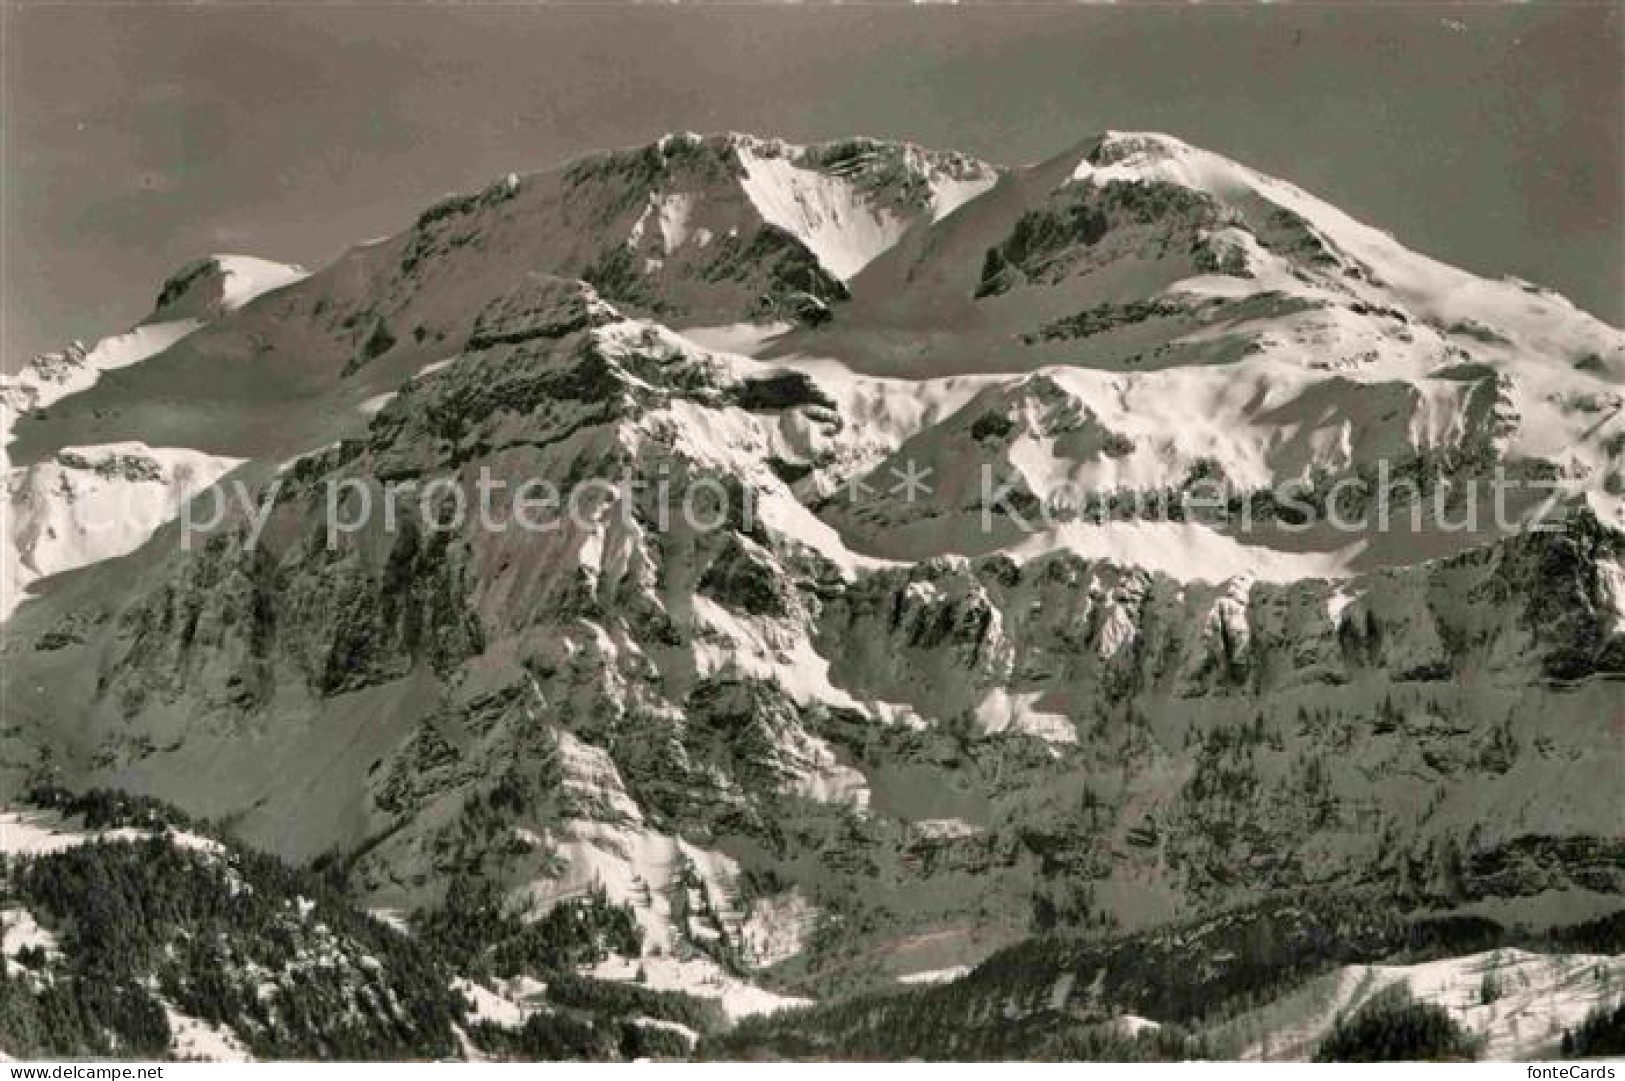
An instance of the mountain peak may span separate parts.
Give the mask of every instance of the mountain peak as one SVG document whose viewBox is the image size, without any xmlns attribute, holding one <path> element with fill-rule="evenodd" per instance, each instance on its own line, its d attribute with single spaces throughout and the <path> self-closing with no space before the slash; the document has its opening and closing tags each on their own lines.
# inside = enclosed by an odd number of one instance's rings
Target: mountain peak
<svg viewBox="0 0 1625 1081">
<path fill-rule="evenodd" d="M 533 272 L 526 275 L 514 289 L 487 305 L 477 318 L 468 342 L 469 349 L 480 349 L 503 343 L 514 343 L 540 337 L 556 338 L 583 329 L 604 325 L 623 318 L 615 308 L 602 300 L 595 289 L 586 282 Z"/>
<path fill-rule="evenodd" d="M 1096 140 L 1090 154 L 1091 160 L 1098 165 L 1105 165 L 1136 156 L 1142 156 L 1151 159 L 1166 159 L 1189 153 L 1196 149 L 1184 141 L 1165 133 L 1148 131 L 1122 131 L 1110 129 L 1102 132 Z"/>
<path fill-rule="evenodd" d="M 164 281 L 148 323 L 186 318 L 207 319 L 242 307 L 260 295 L 307 277 L 304 267 L 244 255 L 215 253 L 188 262 Z"/>
</svg>

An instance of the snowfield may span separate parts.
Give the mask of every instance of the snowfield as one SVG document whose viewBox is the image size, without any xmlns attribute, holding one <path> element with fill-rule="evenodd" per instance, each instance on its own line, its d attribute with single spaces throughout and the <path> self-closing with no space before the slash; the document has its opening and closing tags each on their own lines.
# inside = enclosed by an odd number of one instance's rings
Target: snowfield
<svg viewBox="0 0 1625 1081">
<path fill-rule="evenodd" d="M 810 1000 L 771 992 L 731 975 L 709 957 L 697 956 L 682 958 L 667 956 L 647 956 L 640 959 L 613 957 L 588 970 L 588 974 L 601 979 L 634 980 L 642 972 L 644 985 L 653 989 L 681 991 L 699 998 L 717 1000 L 729 1020 L 812 1004 Z"/>
<path fill-rule="evenodd" d="M 1565 351 L 1577 358 L 1596 348 L 1615 382 L 1625 377 L 1625 360 L 1619 332 L 1579 310 L 1558 295 L 1516 280 L 1489 281 L 1403 248 L 1390 234 L 1355 220 L 1341 210 L 1291 185 L 1164 134 L 1109 132 L 1102 139 L 1106 163 L 1079 162 L 1071 179 L 1096 182 L 1160 180 L 1212 194 L 1230 205 L 1273 204 L 1302 216 L 1334 243 L 1374 270 L 1382 288 L 1403 301 L 1406 306 L 1445 325 L 1460 325 L 1464 320 L 1504 330 L 1516 341 L 1541 352 Z"/>
<path fill-rule="evenodd" d="M 836 277 L 848 280 L 895 244 L 917 221 L 898 209 L 875 204 L 865 191 L 850 182 L 850 173 L 861 166 L 861 156 L 836 169 L 816 168 L 793 159 L 793 148 L 740 138 L 738 156 L 744 170 L 743 189 L 763 218 L 800 239 Z M 915 147 L 902 151 L 912 164 L 926 173 L 930 190 L 927 220 L 938 221 L 996 184 L 997 173 L 984 167 L 958 177 L 935 171 Z"/>
<path fill-rule="evenodd" d="M 218 841 L 182 830 L 170 830 L 161 834 L 128 827 L 106 830 L 86 830 L 53 811 L 0 809 L 0 852 L 9 855 L 32 856 L 46 855 L 93 842 L 141 841 L 160 836 L 174 844 L 210 855 L 220 855 L 225 851 Z"/>
<path fill-rule="evenodd" d="M 908 985 L 925 985 L 952 982 L 968 974 L 971 970 L 969 966 L 954 966 L 946 968 L 920 971 L 897 976 L 897 982 Z"/>
<path fill-rule="evenodd" d="M 172 1035 L 171 1054 L 180 1061 L 217 1062 L 254 1062 L 248 1050 L 229 1026 L 216 1025 L 184 1013 L 169 1003 L 165 1003 L 165 1010 Z"/>
</svg>

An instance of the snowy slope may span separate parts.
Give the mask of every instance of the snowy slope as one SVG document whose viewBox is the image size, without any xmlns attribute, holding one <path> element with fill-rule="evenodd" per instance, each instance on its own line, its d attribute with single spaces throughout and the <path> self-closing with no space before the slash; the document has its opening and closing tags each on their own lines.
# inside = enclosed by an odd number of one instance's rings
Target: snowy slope
<svg viewBox="0 0 1625 1081">
<path fill-rule="evenodd" d="M 136 364 L 166 349 L 198 328 L 202 322 L 189 318 L 140 325 L 125 333 L 100 340 L 88 349 L 76 342 L 59 352 L 41 354 L 17 375 L 0 377 L 0 406 L 3 410 L 3 441 L 9 444 L 13 422 L 18 414 L 47 407 L 60 399 L 87 389 L 95 383 L 101 372 Z"/>
<path fill-rule="evenodd" d="M 213 254 L 188 264 L 165 281 L 150 320 L 169 320 L 183 318 L 210 320 L 243 307 L 262 295 L 290 285 L 308 276 L 303 267 L 243 255 Z"/>
<path fill-rule="evenodd" d="M 0 443 L 9 443 L 16 416 L 51 404 L 93 386 L 102 372 L 125 368 L 157 355 L 214 319 L 243 307 L 261 295 L 299 281 L 307 275 L 301 267 L 240 255 L 213 255 L 187 265 L 165 281 L 149 318 L 127 332 L 104 338 L 88 348 L 77 342 L 60 351 L 38 355 L 17 375 L 0 377 L 0 418 L 4 425 Z"/>
<path fill-rule="evenodd" d="M 1625 336 L 1548 292 L 1515 281 L 1489 282 L 1423 256 L 1293 186 L 1163 135 L 1108 133 L 1042 164 L 1017 171 L 955 215 L 900 240 L 852 280 L 853 301 L 833 323 L 744 344 L 768 360 L 843 384 L 903 379 L 928 398 L 974 378 L 984 388 L 955 415 L 905 435 L 891 454 L 805 453 L 821 467 L 814 483 L 821 494 L 850 483 L 881 488 L 911 466 L 929 469 L 932 491 L 916 506 L 886 504 L 826 514 L 860 552 L 902 558 L 989 550 L 1010 544 L 972 521 L 987 499 L 976 481 L 985 468 L 1036 500 L 1085 495 L 1118 500 L 1179 490 L 1199 470 L 1240 494 L 1373 476 L 1380 465 L 1484 485 L 1497 465 L 1517 475 L 1543 474 L 1615 525 L 1625 523 Z M 1451 539 L 1429 519 L 1410 549 L 1375 536 L 1256 537 L 1239 561 L 1297 576 L 1445 554 L 1486 535 Z M 1062 546 L 1133 561 L 1139 549 L 1100 530 L 1070 527 L 1027 540 L 1027 550 Z M 1322 568 L 1285 562 L 1268 547 L 1316 550 Z M 884 430 L 866 423 L 848 444 Z"/>
<path fill-rule="evenodd" d="M 211 322 L 245 306 L 263 294 L 300 281 L 307 275 L 303 268 L 242 255 L 214 255 L 189 264 L 166 280 L 148 320 L 126 332 L 103 339 L 88 348 L 76 342 L 61 351 L 37 356 L 16 376 L 0 377 L 0 466 L 6 477 L 3 562 L 0 566 L 0 621 L 11 615 L 29 581 L 134 551 L 161 525 L 175 517 L 182 503 L 246 460 L 183 447 L 152 447 L 138 440 L 61 447 L 49 458 L 13 468 L 10 449 L 18 419 L 94 388 L 104 372 L 130 368 L 161 354 Z"/>
<path fill-rule="evenodd" d="M 1388 234 L 1357 221 L 1344 212 L 1294 186 L 1163 134 L 1108 132 L 1075 169 L 1072 179 L 1102 185 L 1118 179 L 1133 182 L 1159 181 L 1210 194 L 1252 222 L 1285 209 L 1302 220 L 1281 225 L 1317 237 L 1350 262 L 1341 268 L 1348 289 L 1370 300 L 1397 300 L 1405 309 L 1452 334 L 1482 341 L 1486 329 L 1500 333 L 1506 340 L 1502 348 L 1573 363 L 1595 357 L 1612 381 L 1625 380 L 1625 350 L 1619 333 L 1554 293 L 1517 280 L 1489 281 L 1408 250 Z"/>
<path fill-rule="evenodd" d="M 3 560 L 4 598 L 0 603 L 1 620 L 21 602 L 26 585 L 33 580 L 129 553 L 145 542 L 159 526 L 175 518 L 184 503 L 241 464 L 242 460 L 178 448 L 155 448 L 132 442 L 61 449 L 50 461 L 8 470 Z"/>
<path fill-rule="evenodd" d="M 1344 368 L 1390 367 L 1415 375 L 1461 351 L 1493 364 L 1535 359 L 1615 384 L 1625 377 L 1625 337 L 1555 294 L 1517 280 L 1488 281 L 1420 254 L 1294 186 L 1163 135 L 1106 133 L 1036 165 L 1020 168 L 952 216 L 901 241 L 854 279 L 850 325 L 807 334 L 808 343 L 824 343 L 865 370 L 920 376 L 950 370 L 1018 370 L 1049 358 L 1088 367 L 1157 367 L 1229 362 L 1252 351 L 1298 365 Z M 1086 323 L 1064 323 L 1086 311 L 1094 317 Z"/>
<path fill-rule="evenodd" d="M 739 159 L 745 171 L 742 183 L 747 195 L 765 219 L 800 238 L 833 274 L 847 280 L 896 243 L 920 219 L 938 221 L 994 185 L 997 173 L 968 158 L 926 154 L 917 147 L 857 140 L 848 146 L 836 144 L 809 152 L 746 138 L 739 140 Z M 875 199 L 870 185 L 852 183 L 872 178 L 884 184 L 883 170 L 920 176 L 929 195 L 910 204 L 900 199 Z"/>
<path fill-rule="evenodd" d="M 180 1061 L 221 1062 L 253 1062 L 251 1054 L 238 1037 L 228 1026 L 214 1024 L 183 1012 L 172 1005 L 165 1003 L 165 1012 L 172 1035 L 171 1054 Z"/>
<path fill-rule="evenodd" d="M 0 809 L 0 853 L 16 856 L 39 856 L 61 851 L 88 843 L 140 840 L 161 835 L 154 832 L 128 827 L 98 830 L 85 829 L 82 824 L 53 811 L 8 807 Z M 170 829 L 160 834 L 175 845 L 210 854 L 219 854 L 224 848 L 217 841 L 186 831 Z"/>
<path fill-rule="evenodd" d="M 1224 1026 L 1222 1038 L 1245 1038 L 1246 1032 L 1264 1033 L 1237 1055 L 1244 1060 L 1302 1061 L 1313 1056 L 1315 1046 L 1330 1032 L 1339 1016 L 1350 1016 L 1373 997 L 1396 986 L 1405 986 L 1415 1000 L 1443 1006 L 1466 1031 L 1484 1040 L 1483 1058 L 1494 1062 L 1553 1058 L 1564 1030 L 1577 1027 L 1594 1007 L 1613 1007 L 1625 986 L 1625 957 L 1582 954 L 1544 953 L 1505 949 L 1416 964 L 1349 966 L 1314 980 L 1285 998 Z"/>
</svg>

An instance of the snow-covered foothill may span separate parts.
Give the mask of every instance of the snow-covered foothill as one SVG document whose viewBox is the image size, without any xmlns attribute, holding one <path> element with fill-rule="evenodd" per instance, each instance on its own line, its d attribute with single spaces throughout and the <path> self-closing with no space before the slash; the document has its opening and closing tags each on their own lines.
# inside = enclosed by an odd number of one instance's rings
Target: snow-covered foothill
<svg viewBox="0 0 1625 1081">
<path fill-rule="evenodd" d="M 1378 994 L 1402 985 L 1416 1001 L 1441 1005 L 1468 1032 L 1482 1040 L 1484 1060 L 1512 1061 L 1554 1057 L 1564 1030 L 1577 1027 L 1594 1007 L 1613 1007 L 1625 989 L 1625 957 L 1584 954 L 1538 953 L 1520 949 L 1503 949 L 1408 965 L 1350 965 L 1313 980 L 1294 992 L 1227 1025 L 1222 1031 L 1250 1041 L 1238 1057 L 1255 1060 L 1304 1060 L 1342 1017 L 1349 1017 Z"/>
</svg>

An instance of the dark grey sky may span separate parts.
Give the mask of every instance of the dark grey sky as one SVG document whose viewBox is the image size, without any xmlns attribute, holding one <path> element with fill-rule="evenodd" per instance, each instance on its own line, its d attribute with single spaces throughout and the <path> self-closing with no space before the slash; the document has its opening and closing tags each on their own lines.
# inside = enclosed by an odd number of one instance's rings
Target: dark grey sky
<svg viewBox="0 0 1625 1081">
<path fill-rule="evenodd" d="M 143 316 L 164 275 L 192 256 L 220 249 L 320 265 L 350 242 L 399 230 L 432 198 L 595 148 L 645 142 L 668 130 L 738 129 L 803 141 L 861 133 L 956 147 L 1008 164 L 1044 157 L 1102 128 L 1163 130 L 1302 184 L 1423 251 L 1487 274 L 1511 273 L 1553 286 L 1615 325 L 1625 323 L 1625 108 L 1625 36 L 1620 4 L 947 8 L 605 7 L 35 6 L 0 0 L 4 13 L 4 346 L 7 364 L 66 338 L 107 332 Z"/>
</svg>

